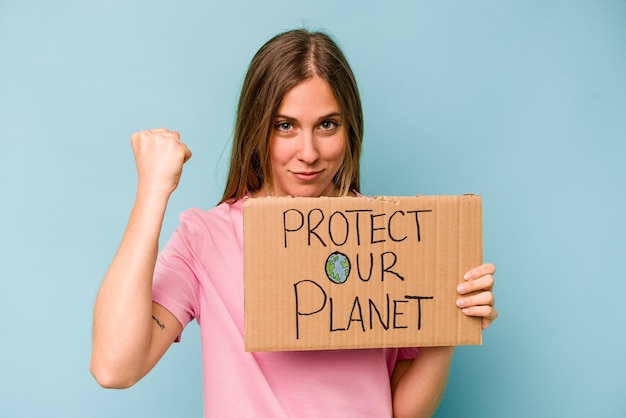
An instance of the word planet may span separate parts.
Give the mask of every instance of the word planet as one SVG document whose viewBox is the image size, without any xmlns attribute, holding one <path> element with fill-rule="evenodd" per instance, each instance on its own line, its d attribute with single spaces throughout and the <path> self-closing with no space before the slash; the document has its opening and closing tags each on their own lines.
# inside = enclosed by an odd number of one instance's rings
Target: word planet
<svg viewBox="0 0 626 418">
<path fill-rule="evenodd" d="M 347 256 L 339 252 L 334 252 L 326 259 L 325 269 L 327 277 L 334 283 L 340 284 L 344 283 L 347 279 L 350 273 L 350 262 Z"/>
</svg>

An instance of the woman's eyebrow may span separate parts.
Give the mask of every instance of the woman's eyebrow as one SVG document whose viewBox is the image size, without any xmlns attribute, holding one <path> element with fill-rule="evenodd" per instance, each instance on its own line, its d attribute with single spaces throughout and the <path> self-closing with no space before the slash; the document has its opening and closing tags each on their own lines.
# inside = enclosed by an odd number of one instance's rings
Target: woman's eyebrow
<svg viewBox="0 0 626 418">
<path fill-rule="evenodd" d="M 320 120 L 323 119 L 338 117 L 340 117 L 342 116 L 340 112 L 333 112 L 319 118 Z"/>
<path fill-rule="evenodd" d="M 317 122 L 315 123 L 319 123 L 326 120 L 331 119 L 341 119 L 342 116 L 340 112 L 333 112 L 328 114 L 327 114 L 318 118 Z M 338 123 L 341 124 L 341 120 L 339 120 Z"/>
<path fill-rule="evenodd" d="M 325 119 L 332 118 L 340 117 L 343 115 L 339 112 L 332 112 L 321 116 L 316 120 L 320 121 Z M 297 120 L 297 118 L 295 117 L 281 114 L 277 114 L 275 118 L 276 119 L 278 119 Z"/>
</svg>

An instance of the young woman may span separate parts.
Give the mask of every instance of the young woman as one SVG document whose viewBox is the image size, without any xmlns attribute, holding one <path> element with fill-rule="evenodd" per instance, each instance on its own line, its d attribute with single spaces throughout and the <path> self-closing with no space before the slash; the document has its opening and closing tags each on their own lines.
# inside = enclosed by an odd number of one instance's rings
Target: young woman
<svg viewBox="0 0 626 418">
<path fill-rule="evenodd" d="M 221 203 L 209 211 L 193 209 L 181 214 L 180 225 L 157 258 L 158 239 L 169 196 L 177 187 L 184 163 L 192 156 L 177 132 L 162 128 L 135 133 L 131 140 L 139 177 L 136 199 L 122 242 L 103 281 L 95 306 L 91 371 L 103 387 L 121 388 L 130 386 L 146 375 L 194 317 L 201 326 L 205 416 L 262 417 L 339 417 L 432 416 L 443 394 L 454 347 L 249 353 L 243 349 L 243 196 L 355 196 L 359 188 L 359 162 L 363 124 L 360 99 L 352 71 L 338 46 L 325 34 L 296 30 L 275 36 L 258 51 L 251 63 L 241 91 L 228 179 Z M 459 289 L 458 307 L 467 315 L 482 317 L 484 329 L 497 317 L 492 293 L 494 266 L 486 263 L 469 271 Z"/>
</svg>

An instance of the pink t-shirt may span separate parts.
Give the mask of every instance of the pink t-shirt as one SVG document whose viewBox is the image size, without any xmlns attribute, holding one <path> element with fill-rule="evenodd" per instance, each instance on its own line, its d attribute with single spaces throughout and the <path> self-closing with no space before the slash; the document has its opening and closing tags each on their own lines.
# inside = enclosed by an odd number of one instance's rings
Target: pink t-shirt
<svg viewBox="0 0 626 418">
<path fill-rule="evenodd" d="M 159 256 L 155 272 L 153 288 L 153 300 L 166 308 L 185 326 L 195 317 L 201 329 L 204 394 L 204 414 L 208 417 L 377 417 L 392 416 L 390 385 L 389 379 L 397 359 L 411 359 L 417 355 L 417 349 L 377 349 L 248 353 L 244 351 L 243 286 L 243 200 L 230 205 L 223 203 L 208 211 L 193 209 L 183 212 L 180 217 L 180 224 Z"/>
</svg>

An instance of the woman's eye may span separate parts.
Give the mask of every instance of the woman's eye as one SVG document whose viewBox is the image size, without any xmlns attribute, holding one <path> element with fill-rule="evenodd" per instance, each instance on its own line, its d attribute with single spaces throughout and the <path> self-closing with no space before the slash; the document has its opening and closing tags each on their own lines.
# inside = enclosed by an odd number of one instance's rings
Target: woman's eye
<svg viewBox="0 0 626 418">
<path fill-rule="evenodd" d="M 279 130 L 284 131 L 288 131 L 292 128 L 292 124 L 288 122 L 282 122 L 278 124 L 277 124 L 276 128 Z"/>
<path fill-rule="evenodd" d="M 337 125 L 337 123 L 329 120 L 330 121 L 323 121 L 320 125 L 320 127 L 324 130 L 330 130 L 336 127 Z"/>
</svg>

